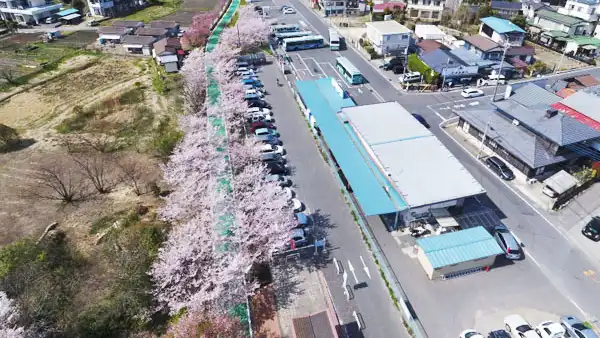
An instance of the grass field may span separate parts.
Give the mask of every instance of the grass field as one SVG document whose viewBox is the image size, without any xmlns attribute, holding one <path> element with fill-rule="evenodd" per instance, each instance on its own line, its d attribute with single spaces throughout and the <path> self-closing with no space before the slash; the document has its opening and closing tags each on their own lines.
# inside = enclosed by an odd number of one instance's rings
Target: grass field
<svg viewBox="0 0 600 338">
<path fill-rule="evenodd" d="M 145 8 L 127 16 L 104 21 L 100 25 L 106 26 L 110 26 L 114 20 L 126 20 L 141 21 L 147 23 L 151 21 L 160 19 L 167 16 L 175 13 L 178 9 L 181 3 L 181 0 L 165 0 L 158 3 L 159 4 L 152 5 Z"/>
</svg>

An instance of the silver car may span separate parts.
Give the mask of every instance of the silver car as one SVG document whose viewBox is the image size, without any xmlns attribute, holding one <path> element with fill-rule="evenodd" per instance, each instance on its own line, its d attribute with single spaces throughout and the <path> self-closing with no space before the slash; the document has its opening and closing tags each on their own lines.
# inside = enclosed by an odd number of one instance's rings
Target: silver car
<svg viewBox="0 0 600 338">
<path fill-rule="evenodd" d="M 520 245 L 510 231 L 506 227 L 502 226 L 496 226 L 493 234 L 500 247 L 504 250 L 506 259 L 517 260 L 522 257 L 522 251 Z"/>
<path fill-rule="evenodd" d="M 560 320 L 561 324 L 565 329 L 570 337 L 575 338 L 599 338 L 597 334 L 593 330 L 589 328 L 580 320 L 576 317 L 572 316 L 563 316 Z"/>
</svg>

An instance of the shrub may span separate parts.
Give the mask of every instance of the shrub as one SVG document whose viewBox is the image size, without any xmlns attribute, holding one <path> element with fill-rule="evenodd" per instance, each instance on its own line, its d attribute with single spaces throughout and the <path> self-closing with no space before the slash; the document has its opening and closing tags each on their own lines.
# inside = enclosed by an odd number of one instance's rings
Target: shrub
<svg viewBox="0 0 600 338">
<path fill-rule="evenodd" d="M 3 152 L 9 151 L 15 147 L 20 141 L 19 135 L 16 129 L 0 123 L 0 153 Z"/>
<path fill-rule="evenodd" d="M 144 99 L 144 94 L 143 90 L 142 90 L 136 86 L 137 87 L 133 89 L 123 93 L 118 97 L 118 103 L 122 105 L 136 104 L 142 102 Z"/>
<path fill-rule="evenodd" d="M 408 58 L 408 68 L 412 71 L 418 71 L 423 77 L 426 83 L 431 84 L 436 84 L 439 77 L 439 74 L 431 69 L 431 68 L 421 61 L 416 54 L 411 54 Z"/>
<path fill-rule="evenodd" d="M 80 106 L 75 106 L 72 110 L 73 116 L 66 119 L 61 122 L 55 129 L 60 133 L 64 134 L 72 132 L 77 131 L 83 130 L 86 126 L 89 120 L 95 117 L 95 110 L 86 110 Z"/>
</svg>

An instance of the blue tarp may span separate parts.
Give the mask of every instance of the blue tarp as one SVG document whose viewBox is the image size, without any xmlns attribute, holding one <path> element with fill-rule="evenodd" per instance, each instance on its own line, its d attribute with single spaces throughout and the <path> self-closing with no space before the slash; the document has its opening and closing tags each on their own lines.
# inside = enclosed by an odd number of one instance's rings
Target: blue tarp
<svg viewBox="0 0 600 338">
<path fill-rule="evenodd" d="M 60 17 L 63 17 L 72 14 L 78 13 L 78 10 L 74 8 L 70 8 L 72 9 L 68 9 L 61 11 L 57 12 L 56 15 Z"/>
<path fill-rule="evenodd" d="M 309 109 L 317 124 L 325 141 L 332 152 L 350 185 L 363 211 L 367 216 L 391 213 L 406 209 L 407 205 L 388 183 L 372 161 L 368 157 L 367 153 L 358 140 L 353 138 L 345 129 L 337 114 L 342 108 L 356 106 L 351 98 L 342 98 L 333 86 L 330 77 L 313 81 L 312 80 L 296 81 L 296 86 L 304 104 Z M 392 195 L 386 193 L 386 186 Z"/>
</svg>

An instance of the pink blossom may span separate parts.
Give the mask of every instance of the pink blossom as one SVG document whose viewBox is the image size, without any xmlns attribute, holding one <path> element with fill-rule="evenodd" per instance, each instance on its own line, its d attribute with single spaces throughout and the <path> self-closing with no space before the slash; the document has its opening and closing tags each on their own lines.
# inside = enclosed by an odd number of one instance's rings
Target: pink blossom
<svg viewBox="0 0 600 338">
<path fill-rule="evenodd" d="M 246 335 L 244 328 L 238 319 L 224 314 L 219 314 L 209 310 L 203 311 L 195 311 L 188 313 L 181 318 L 175 325 L 171 326 L 166 336 L 170 338 L 187 338 L 191 337 L 208 338 L 238 338 Z"/>
</svg>

